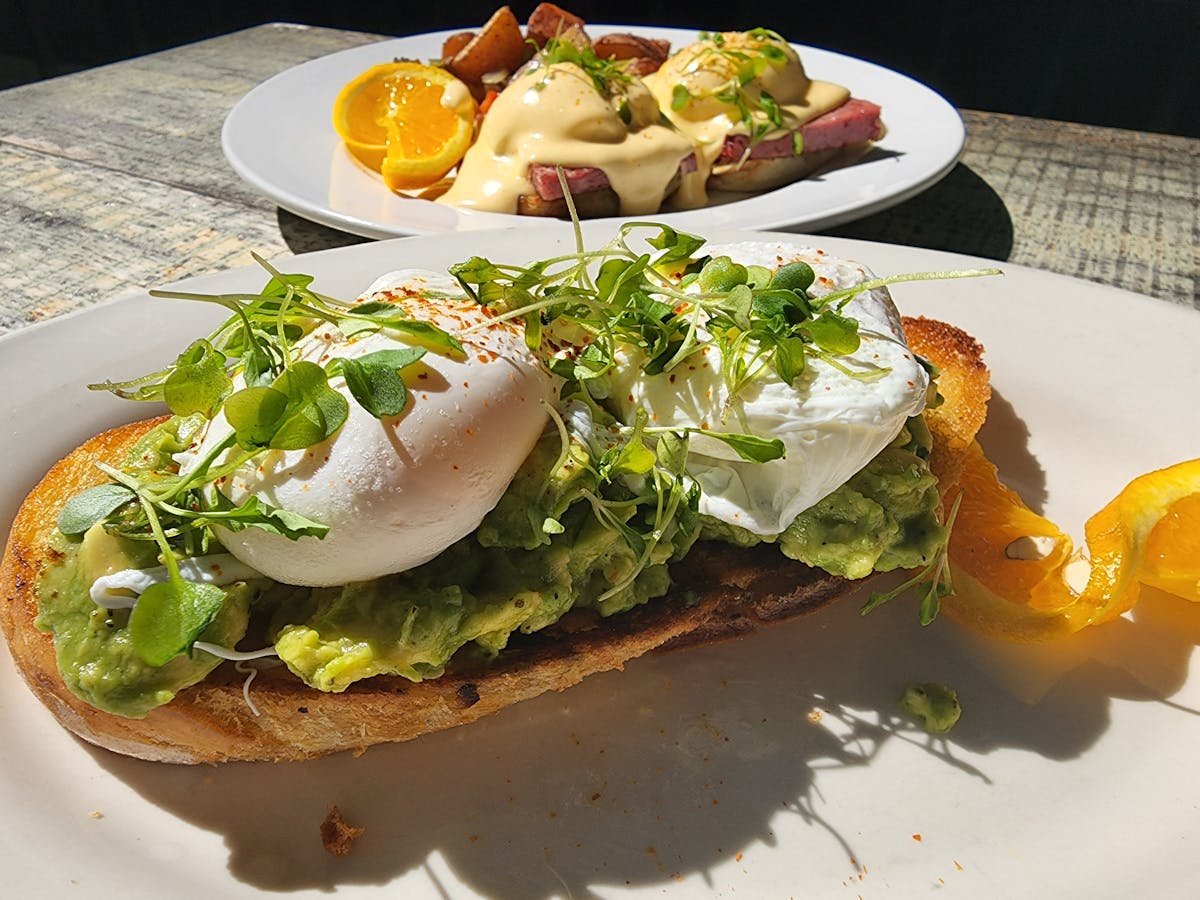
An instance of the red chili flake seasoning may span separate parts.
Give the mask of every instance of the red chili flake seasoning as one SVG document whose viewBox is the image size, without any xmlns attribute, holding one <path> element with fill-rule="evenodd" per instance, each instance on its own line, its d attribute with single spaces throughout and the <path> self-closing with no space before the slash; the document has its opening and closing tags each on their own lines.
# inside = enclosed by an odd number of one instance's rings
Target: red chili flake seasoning
<svg viewBox="0 0 1200 900">
<path fill-rule="evenodd" d="M 917 842 L 920 842 L 924 839 L 920 833 L 915 833 L 912 835 L 912 839 Z"/>
</svg>

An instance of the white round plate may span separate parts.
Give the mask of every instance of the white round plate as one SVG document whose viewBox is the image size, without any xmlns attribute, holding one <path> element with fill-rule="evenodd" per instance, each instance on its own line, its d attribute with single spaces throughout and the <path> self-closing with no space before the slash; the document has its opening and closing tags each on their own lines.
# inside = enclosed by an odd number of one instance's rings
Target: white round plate
<svg viewBox="0 0 1200 900">
<path fill-rule="evenodd" d="M 61 730 L 27 690 L 0 648 L 0 804 L 9 822 L 0 832 L 0 863 L 6 897 L 238 898 L 279 891 L 296 898 L 597 897 L 910 897 L 949 891 L 956 897 L 1055 898 L 1195 897 L 1200 783 L 1191 776 L 1200 739 L 1200 680 L 1189 670 L 1200 638 L 1200 608 L 1149 591 L 1133 615 L 1050 647 L 1011 646 L 980 640 L 942 619 L 922 630 L 912 600 L 898 600 L 862 618 L 855 599 L 725 644 L 650 656 L 564 692 L 523 703 L 476 724 L 397 745 L 300 764 L 248 764 L 187 768 L 140 762 L 88 747 Z M 1083 521 L 1136 474 L 1200 454 L 1200 421 L 1192 414 L 1200 380 L 1200 314 L 1091 283 L 1008 265 L 1004 277 L 896 286 L 900 308 L 957 322 L 985 344 L 997 394 L 981 440 L 1004 474 L 1033 504 L 1078 536 Z M 0 529 L 10 521 L 23 494 L 60 454 L 103 427 L 146 415 L 138 406 L 85 391 L 84 383 L 139 374 L 168 362 L 220 312 L 211 307 L 137 294 L 0 339 L 6 476 L 0 484 Z M 571 244 L 569 228 L 375 242 L 284 260 L 284 271 L 313 273 L 323 292 L 353 296 L 385 270 L 411 265 L 441 267 L 476 254 L 514 263 L 562 252 Z M 881 274 L 972 267 L 984 261 L 937 252 L 835 239 L 790 237 L 863 262 Z M 898 715 L 895 698 L 910 680 L 941 681 L 957 689 L 966 712 L 947 739 L 932 739 Z M 365 832 L 343 860 L 325 853 L 317 829 L 332 803 Z M 257 290 L 266 280 L 256 269 L 239 269 L 185 282 L 193 291 Z M 612 232 L 591 222 L 583 230 L 593 247 Z M 719 242 L 754 237 L 713 231 L 705 235 Z"/>
<path fill-rule="evenodd" d="M 447 31 L 388 40 L 335 53 L 286 70 L 250 91 L 228 114 L 221 139 L 228 162 L 244 180 L 291 212 L 314 221 L 366 237 L 375 238 L 526 226 L 528 217 L 457 209 L 438 203 L 396 195 L 385 187 L 380 176 L 360 164 L 346 151 L 332 126 L 332 106 L 341 86 L 371 66 L 398 58 L 439 59 Z M 961 154 L 966 131 L 957 112 L 946 100 L 924 85 L 881 66 L 824 50 L 796 45 L 810 77 L 844 84 L 858 97 L 881 104 L 888 133 L 867 155 L 855 162 L 774 191 L 690 211 L 656 216 L 677 228 L 825 228 L 879 211 L 917 194 L 947 174 Z M 637 26 L 594 25 L 588 29 L 595 37 L 610 31 L 628 31 L 669 40 L 676 49 L 696 40 L 695 31 Z"/>
</svg>

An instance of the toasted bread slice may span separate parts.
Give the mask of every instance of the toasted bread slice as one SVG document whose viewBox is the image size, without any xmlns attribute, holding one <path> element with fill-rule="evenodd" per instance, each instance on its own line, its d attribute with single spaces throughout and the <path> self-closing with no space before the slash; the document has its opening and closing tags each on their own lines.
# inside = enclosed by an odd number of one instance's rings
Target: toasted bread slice
<svg viewBox="0 0 1200 900">
<path fill-rule="evenodd" d="M 225 663 L 205 680 L 141 719 L 128 719 L 98 710 L 71 694 L 58 674 L 52 636 L 35 628 L 39 574 L 54 559 L 51 542 L 59 509 L 66 499 L 103 478 L 93 465 L 98 459 L 116 464 L 155 421 L 121 426 L 89 440 L 56 464 L 28 496 L 15 519 L 0 573 L 0 621 L 16 665 L 36 695 L 65 727 L 90 742 L 133 757 L 176 763 L 304 759 L 346 749 L 359 750 L 381 742 L 402 741 L 469 722 L 546 691 L 567 689 L 591 674 L 620 668 L 628 661 L 656 648 L 692 645 L 747 634 L 765 624 L 815 609 L 853 590 L 857 585 L 784 558 L 772 544 L 745 549 L 722 544 L 699 544 L 673 572 L 674 585 L 669 596 L 604 620 L 589 611 L 573 611 L 553 626 L 530 636 L 516 636 L 494 663 L 455 663 L 443 677 L 415 684 L 399 677 L 376 677 L 356 683 L 342 694 L 326 694 L 307 687 L 282 666 L 263 668 L 251 687 L 257 716 L 242 696 L 244 676 Z M 982 368 L 978 344 L 956 329 L 926 320 L 906 320 L 916 350 L 942 368 L 944 386 L 961 378 L 962 389 L 942 390 L 948 399 L 940 416 L 954 426 L 935 427 L 935 457 L 944 454 L 948 435 L 959 441 L 981 416 L 987 393 L 977 387 Z M 973 406 L 970 411 L 952 409 L 959 402 Z"/>
<path fill-rule="evenodd" d="M 977 340 L 962 330 L 936 320 L 905 317 L 903 323 L 909 345 L 913 351 L 933 362 L 939 368 L 938 389 L 945 403 L 925 415 L 934 437 L 935 454 L 931 459 L 931 468 L 938 477 L 941 496 L 945 499 L 953 492 L 959 482 L 966 453 L 984 422 L 991 391 L 988 371 L 982 360 L 983 348 Z"/>
<path fill-rule="evenodd" d="M 715 167 L 707 185 L 710 190 L 751 193 L 761 193 L 804 179 L 823 166 L 837 158 L 843 152 L 839 149 L 830 149 L 789 157 L 747 159 L 739 165 L 726 165 Z"/>
</svg>

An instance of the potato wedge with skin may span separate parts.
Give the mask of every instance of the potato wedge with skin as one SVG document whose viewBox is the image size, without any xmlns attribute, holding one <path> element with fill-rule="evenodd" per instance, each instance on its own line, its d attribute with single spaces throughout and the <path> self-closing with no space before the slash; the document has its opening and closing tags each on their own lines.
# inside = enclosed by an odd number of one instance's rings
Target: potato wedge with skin
<svg viewBox="0 0 1200 900">
<path fill-rule="evenodd" d="M 469 86 L 478 99 L 483 95 L 483 77 L 489 73 L 498 72 L 512 73 L 530 56 L 531 49 L 526 43 L 519 23 L 509 6 L 503 6 L 496 10 L 480 32 L 446 63 L 446 68 Z"/>
<path fill-rule="evenodd" d="M 620 60 L 646 58 L 653 59 L 661 64 L 670 56 L 670 41 L 647 38 L 630 33 L 614 33 L 602 36 L 593 42 L 593 49 L 598 57 Z"/>
<path fill-rule="evenodd" d="M 573 28 L 583 33 L 585 23 L 582 18 L 552 3 L 542 2 L 534 9 L 529 18 L 526 27 L 527 36 L 536 43 L 539 48 L 544 46 L 549 40 Z"/>
<path fill-rule="evenodd" d="M 617 33 L 603 36 L 593 42 L 592 46 L 597 57 L 625 61 L 625 72 L 638 77 L 643 77 L 658 70 L 670 54 L 670 41 L 646 38 L 629 33 Z"/>
<path fill-rule="evenodd" d="M 476 33 L 472 31 L 465 31 L 456 33 L 445 39 L 443 43 L 442 56 L 443 61 L 449 61 L 469 44 L 475 38 Z"/>
</svg>

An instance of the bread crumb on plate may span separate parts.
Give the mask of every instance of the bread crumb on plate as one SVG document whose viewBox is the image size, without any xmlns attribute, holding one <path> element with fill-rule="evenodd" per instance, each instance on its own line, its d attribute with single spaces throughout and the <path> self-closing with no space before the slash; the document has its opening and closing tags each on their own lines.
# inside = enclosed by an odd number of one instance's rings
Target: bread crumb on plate
<svg viewBox="0 0 1200 900">
<path fill-rule="evenodd" d="M 329 812 L 321 824 L 320 828 L 321 840 L 326 850 L 335 857 L 343 857 L 351 852 L 354 841 L 364 832 L 364 828 L 348 824 L 342 816 L 339 808 L 336 804 L 331 806 Z"/>
</svg>

